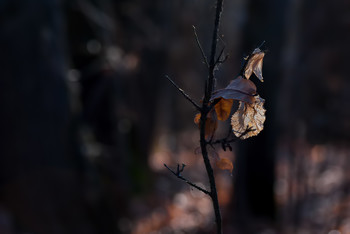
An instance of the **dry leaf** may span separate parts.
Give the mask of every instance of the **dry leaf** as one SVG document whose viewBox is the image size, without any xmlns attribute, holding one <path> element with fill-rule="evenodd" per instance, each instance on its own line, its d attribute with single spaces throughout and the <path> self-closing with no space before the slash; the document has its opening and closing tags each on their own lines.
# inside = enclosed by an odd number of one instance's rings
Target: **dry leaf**
<svg viewBox="0 0 350 234">
<path fill-rule="evenodd" d="M 229 170 L 230 172 L 231 174 L 233 170 L 233 165 L 231 161 L 228 159 L 226 158 L 222 158 L 216 162 L 216 166 L 222 170 Z"/>
<path fill-rule="evenodd" d="M 217 118 L 215 113 L 214 111 L 210 111 L 207 116 L 207 119 L 205 125 L 205 137 L 208 138 L 214 135 L 215 132 L 217 128 L 218 124 Z M 201 114 L 199 113 L 198 112 L 195 116 L 194 120 L 195 124 L 197 124 L 199 128 L 200 126 L 200 122 Z"/>
<path fill-rule="evenodd" d="M 227 120 L 230 115 L 232 106 L 233 104 L 233 99 L 227 99 L 221 98 L 219 102 L 215 105 L 215 109 L 217 116 L 218 120 L 224 121 Z"/>
<path fill-rule="evenodd" d="M 266 119 L 265 114 L 266 111 L 263 106 L 265 100 L 258 96 L 255 97 L 255 102 L 252 104 L 242 102 L 241 101 L 237 111 L 232 115 L 231 120 L 231 124 L 233 132 L 236 136 L 242 138 L 240 139 L 245 139 L 250 137 L 255 136 L 263 129 L 263 125 Z M 246 132 L 248 128 L 251 131 Z M 246 133 L 243 135 L 241 134 Z"/>
<path fill-rule="evenodd" d="M 256 48 L 248 59 L 249 59 L 244 72 L 244 75 L 248 80 L 252 74 L 253 72 L 262 83 L 263 81 L 262 70 L 263 60 L 265 53 L 263 52 L 258 48 Z"/>
<path fill-rule="evenodd" d="M 240 76 L 235 79 L 231 81 L 231 82 L 228 86 L 223 89 L 213 92 L 212 96 L 211 101 L 215 99 L 221 98 L 228 99 L 232 99 L 250 103 L 254 103 L 254 95 L 256 95 L 256 87 L 254 83 L 252 81 L 245 79 L 241 76 Z"/>
<path fill-rule="evenodd" d="M 201 114 L 199 113 L 198 112 L 195 116 L 194 121 L 195 124 L 199 125 L 200 121 Z"/>
</svg>

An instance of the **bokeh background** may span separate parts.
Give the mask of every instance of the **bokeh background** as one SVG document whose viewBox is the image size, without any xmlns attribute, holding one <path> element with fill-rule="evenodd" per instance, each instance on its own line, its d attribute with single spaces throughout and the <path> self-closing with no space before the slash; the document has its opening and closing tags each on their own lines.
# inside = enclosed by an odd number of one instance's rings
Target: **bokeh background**
<svg viewBox="0 0 350 234">
<path fill-rule="evenodd" d="M 163 76 L 167 74 L 198 102 L 202 97 L 207 72 L 194 38 L 192 25 L 196 26 L 204 51 L 209 54 L 215 9 L 215 0 L 155 0 L 151 1 L 133 0 L 0 0 L 0 234 L 37 234 L 192 233 L 213 233 L 215 227 L 212 206 L 208 198 L 177 179 L 163 167 L 163 163 L 175 168 L 178 162 L 186 164 L 184 176 L 204 187 L 209 185 L 199 152 L 199 132 L 193 121 L 195 110 Z M 225 0 L 220 33 L 219 49 L 224 48 L 229 57 L 217 73 L 217 88 L 225 87 L 239 72 L 244 56 L 265 40 L 267 52 L 263 66 L 264 84 L 253 78 L 261 96 L 266 99 L 267 118 L 264 130 L 256 137 L 235 143 L 231 153 L 218 148 L 210 152 L 216 175 L 225 233 L 300 234 L 316 233 L 339 234 L 350 233 L 350 82 L 349 75 L 350 27 L 350 2 L 342 0 L 324 1 L 302 0 Z M 218 156 L 229 158 L 235 165 L 232 173 L 218 169 L 215 165 Z"/>
</svg>

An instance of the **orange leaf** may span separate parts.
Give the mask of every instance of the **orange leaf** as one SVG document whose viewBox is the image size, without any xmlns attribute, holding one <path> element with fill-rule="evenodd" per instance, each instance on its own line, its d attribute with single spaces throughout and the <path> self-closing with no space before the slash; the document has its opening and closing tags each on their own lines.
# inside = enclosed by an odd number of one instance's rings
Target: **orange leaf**
<svg viewBox="0 0 350 234">
<path fill-rule="evenodd" d="M 216 166 L 222 170 L 229 170 L 230 172 L 231 174 L 233 169 L 233 165 L 232 163 L 229 159 L 225 158 L 221 158 L 220 160 L 216 162 Z"/>
<path fill-rule="evenodd" d="M 200 121 L 201 115 L 202 114 L 198 113 L 195 115 L 194 122 L 195 124 L 199 125 Z"/>
<path fill-rule="evenodd" d="M 221 98 L 219 102 L 215 105 L 215 112 L 216 110 L 218 120 L 224 121 L 227 120 L 231 112 L 231 108 L 233 104 L 233 99 L 227 99 Z"/>
</svg>

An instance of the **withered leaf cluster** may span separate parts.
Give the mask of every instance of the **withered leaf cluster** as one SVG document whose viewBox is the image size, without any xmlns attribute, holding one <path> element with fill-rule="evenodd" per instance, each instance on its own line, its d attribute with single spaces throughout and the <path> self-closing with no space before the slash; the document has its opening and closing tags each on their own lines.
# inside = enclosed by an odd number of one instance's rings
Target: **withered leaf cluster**
<svg viewBox="0 0 350 234">
<path fill-rule="evenodd" d="M 206 137 L 212 137 L 217 129 L 217 120 L 225 121 L 230 117 L 234 101 L 239 101 L 239 108 L 231 115 L 231 122 L 232 130 L 235 136 L 244 139 L 257 135 L 263 129 L 265 120 L 265 114 L 266 110 L 263 107 L 265 100 L 258 95 L 256 85 L 249 79 L 253 73 L 262 83 L 263 81 L 262 70 L 263 60 L 265 53 L 258 48 L 257 48 L 245 59 L 247 60 L 242 74 L 230 82 L 230 84 L 224 88 L 217 90 L 212 93 L 212 97 L 210 101 L 216 103 L 212 111 L 208 113 L 206 125 Z M 200 119 L 200 114 L 197 114 L 195 118 L 195 123 L 199 125 Z"/>
<path fill-rule="evenodd" d="M 241 74 L 230 82 L 229 85 L 222 89 L 217 90 L 213 92 L 210 102 L 216 104 L 207 115 L 205 126 L 205 137 L 208 139 L 212 139 L 218 126 L 218 121 L 226 121 L 231 115 L 231 125 L 233 133 L 237 138 L 244 139 L 257 135 L 264 129 L 265 115 L 264 102 L 266 101 L 258 95 L 256 85 L 250 79 L 253 73 L 263 83 L 262 69 L 264 54 L 258 47 L 246 58 L 246 63 L 242 70 Z M 233 166 L 232 162 L 226 158 L 219 158 L 216 164 L 218 168 L 232 172 Z M 194 121 L 199 127 L 200 125 L 201 114 L 197 113 L 195 117 Z M 238 108 L 231 114 L 234 101 L 238 102 Z"/>
</svg>

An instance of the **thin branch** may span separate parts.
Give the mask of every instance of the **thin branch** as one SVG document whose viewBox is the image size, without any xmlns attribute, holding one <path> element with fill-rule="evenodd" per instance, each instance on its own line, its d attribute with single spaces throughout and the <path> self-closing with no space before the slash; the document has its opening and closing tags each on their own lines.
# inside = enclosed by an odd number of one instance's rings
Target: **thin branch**
<svg viewBox="0 0 350 234">
<path fill-rule="evenodd" d="M 214 86 L 214 79 L 215 61 L 218 37 L 218 34 L 221 16 L 223 8 L 223 0 L 217 0 L 216 9 L 216 14 L 212 39 L 212 43 L 211 50 L 209 67 L 208 86 L 206 92 L 205 98 L 204 99 L 204 103 L 207 103 L 210 99 Z"/>
<path fill-rule="evenodd" d="M 208 177 L 210 185 L 211 197 L 213 205 L 215 216 L 216 226 L 217 230 L 217 234 L 222 234 L 222 222 L 219 204 L 218 199 L 216 186 L 214 174 L 209 158 L 207 147 L 208 143 L 206 140 L 206 134 L 205 125 L 207 118 L 207 114 L 213 106 L 209 104 L 214 87 L 214 72 L 216 65 L 216 53 L 220 20 L 223 8 L 223 0 L 217 0 L 216 5 L 216 14 L 212 39 L 212 42 L 208 75 L 208 78 L 205 84 L 205 92 L 202 107 L 200 122 L 200 143 L 203 159 Z"/>
<path fill-rule="evenodd" d="M 185 93 L 183 89 L 182 89 L 167 75 L 164 76 L 177 88 L 177 89 L 186 99 L 192 103 L 195 108 L 199 111 L 201 111 L 201 107 L 187 94 Z"/>
<path fill-rule="evenodd" d="M 214 172 L 210 161 L 207 147 L 208 143 L 206 140 L 206 129 L 205 125 L 207 119 L 207 115 L 214 106 L 215 100 L 211 105 L 210 102 L 211 97 L 214 87 L 214 82 L 215 76 L 214 72 L 217 64 L 220 60 L 222 53 L 223 55 L 224 50 L 223 49 L 218 58 L 216 58 L 216 53 L 218 37 L 218 34 L 221 16 L 223 9 L 223 0 L 217 0 L 216 5 L 216 15 L 214 23 L 214 28 L 212 37 L 212 41 L 210 59 L 209 64 L 207 59 L 200 43 L 194 26 L 193 28 L 197 43 L 201 51 L 203 57 L 208 67 L 208 77 L 205 83 L 205 89 L 202 107 L 200 107 L 181 89 L 167 76 L 166 77 L 182 94 L 187 99 L 199 110 L 201 115 L 200 120 L 200 144 L 202 155 L 210 185 L 210 192 L 194 184 L 181 176 L 184 166 L 180 169 L 179 164 L 176 172 L 172 170 L 165 164 L 164 165 L 168 170 L 172 172 L 175 176 L 184 181 L 191 186 L 197 189 L 210 196 L 212 202 L 215 215 L 215 219 L 217 231 L 217 234 L 222 234 L 222 222 L 216 186 L 215 181 Z"/>
<path fill-rule="evenodd" d="M 208 195 L 211 196 L 211 193 L 208 191 L 191 182 L 182 176 L 181 173 L 183 170 L 185 165 L 183 164 L 182 163 L 182 167 L 183 168 L 179 169 L 179 165 L 177 166 L 177 170 L 176 172 L 171 169 L 165 164 L 163 165 L 178 178 L 182 180 L 191 186 Z"/>
<path fill-rule="evenodd" d="M 205 63 L 208 68 L 209 68 L 209 64 L 207 58 L 203 49 L 200 42 L 197 34 L 196 29 L 194 25 L 192 25 L 196 41 L 197 44 L 200 50 Z"/>
</svg>

